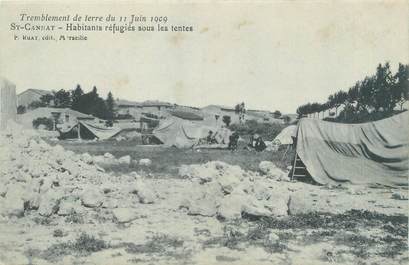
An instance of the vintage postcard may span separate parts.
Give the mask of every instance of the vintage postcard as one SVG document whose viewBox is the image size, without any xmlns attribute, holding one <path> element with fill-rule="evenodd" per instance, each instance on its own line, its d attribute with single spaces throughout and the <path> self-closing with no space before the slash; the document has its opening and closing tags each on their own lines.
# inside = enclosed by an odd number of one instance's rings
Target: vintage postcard
<svg viewBox="0 0 409 265">
<path fill-rule="evenodd" d="M 0 1 L 0 265 L 81 264 L 192 264 L 289 265 L 346 264 L 351 265 L 408 264 L 409 76 L 409 1 L 402 0 L 315 1 L 311 0 L 273 1 L 177 1 Z"/>
</svg>

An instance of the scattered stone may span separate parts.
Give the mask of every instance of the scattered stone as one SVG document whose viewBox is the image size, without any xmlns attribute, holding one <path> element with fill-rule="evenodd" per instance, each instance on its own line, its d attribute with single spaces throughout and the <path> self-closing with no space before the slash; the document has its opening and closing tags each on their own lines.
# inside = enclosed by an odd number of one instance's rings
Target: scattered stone
<svg viewBox="0 0 409 265">
<path fill-rule="evenodd" d="M 132 221 L 138 218 L 138 216 L 134 211 L 132 208 L 117 208 L 112 210 L 113 215 L 115 219 L 118 223 L 127 223 Z"/>
<path fill-rule="evenodd" d="M 243 207 L 244 201 L 244 197 L 240 195 L 233 194 L 231 195 L 226 196 L 221 200 L 220 205 L 217 211 L 217 215 L 222 218 L 226 220 L 232 220 L 241 218 Z"/>
<path fill-rule="evenodd" d="M 81 155 L 81 160 L 84 162 L 88 164 L 92 164 L 93 162 L 93 158 L 90 154 L 86 153 L 85 153 Z"/>
<path fill-rule="evenodd" d="M 288 175 L 289 174 L 283 171 L 279 168 L 272 162 L 268 161 L 261 161 L 259 165 L 259 170 L 265 175 L 270 178 L 277 180 L 284 180 L 289 181 Z"/>
<path fill-rule="evenodd" d="M 328 200 L 314 196 L 312 196 L 306 192 L 304 193 L 294 193 L 290 195 L 288 210 L 290 215 L 305 214 L 314 212 L 327 213 L 339 213 L 340 209 L 333 207 L 329 204 Z"/>
<path fill-rule="evenodd" d="M 27 193 L 25 204 L 25 209 L 28 210 L 38 210 L 40 206 L 40 203 L 41 197 L 39 193 L 31 192 L 28 195 Z"/>
<path fill-rule="evenodd" d="M 53 190 L 50 190 L 40 196 L 40 205 L 38 211 L 39 214 L 43 216 L 48 217 L 57 212 L 58 211 L 59 203 L 59 199 L 61 198 L 61 194 Z"/>
<path fill-rule="evenodd" d="M 256 200 L 249 198 L 249 199 L 246 204 L 243 205 L 243 213 L 245 213 L 248 215 L 258 217 L 267 217 L 272 215 L 272 214 L 264 205 L 261 201 Z"/>
<path fill-rule="evenodd" d="M 107 153 L 104 154 L 104 158 L 110 159 L 114 159 L 115 157 L 111 154 L 107 152 Z"/>
<path fill-rule="evenodd" d="M 278 243 L 280 239 L 278 235 L 276 233 L 272 232 L 271 232 L 267 235 L 266 240 L 269 245 L 273 245 Z"/>
<path fill-rule="evenodd" d="M 189 207 L 189 214 L 191 215 L 195 215 L 206 216 L 211 217 L 216 215 L 218 206 L 216 200 L 213 198 L 203 198 L 205 199 L 198 200 L 191 203 Z"/>
<path fill-rule="evenodd" d="M 5 198 L 3 202 L 3 210 L 0 211 L 3 215 L 10 217 L 14 216 L 19 217 L 25 216 L 24 215 L 24 211 L 25 209 L 24 204 L 24 200 L 21 195 L 14 194 L 10 193 L 11 194 L 8 193 Z"/>
<path fill-rule="evenodd" d="M 240 184 L 240 181 L 236 176 L 232 175 L 228 175 L 218 179 L 218 181 L 221 186 L 223 191 L 227 194 L 228 194 L 232 193 L 235 188 Z"/>
<path fill-rule="evenodd" d="M 76 213 L 80 213 L 81 211 L 81 202 L 75 198 L 70 197 L 70 198 L 65 199 L 60 201 L 58 213 L 58 215 L 63 216 L 65 216 Z"/>
<path fill-rule="evenodd" d="M 278 216 L 276 217 L 287 216 L 288 214 L 288 206 L 290 198 L 290 192 L 280 192 L 282 191 L 274 193 L 265 201 L 264 205 L 270 212 L 272 216 Z"/>
<path fill-rule="evenodd" d="M 401 192 L 394 192 L 391 197 L 392 199 L 401 200 L 408 200 L 408 198 L 407 194 L 399 193 Z"/>
<path fill-rule="evenodd" d="M 123 156 L 118 159 L 118 163 L 121 164 L 125 164 L 129 165 L 131 162 L 131 157 L 128 155 L 124 156 Z"/>
<path fill-rule="evenodd" d="M 103 197 L 100 191 L 95 188 L 87 188 L 89 189 L 85 189 L 81 197 L 82 204 L 87 207 L 93 208 L 101 206 L 103 202 Z"/>
<path fill-rule="evenodd" d="M 140 166 L 144 166 L 148 167 L 151 166 L 152 162 L 150 159 L 144 158 L 146 159 L 141 159 L 139 160 L 139 164 Z"/>
<path fill-rule="evenodd" d="M 139 199 L 139 202 L 145 204 L 149 204 L 154 203 L 157 197 L 155 192 L 151 189 L 145 185 L 141 179 L 138 179 L 135 185 L 135 187 L 133 192 L 134 194 L 135 192 Z"/>
<path fill-rule="evenodd" d="M 118 207 L 118 201 L 114 199 L 105 199 L 102 205 L 103 208 L 113 209 Z"/>
</svg>

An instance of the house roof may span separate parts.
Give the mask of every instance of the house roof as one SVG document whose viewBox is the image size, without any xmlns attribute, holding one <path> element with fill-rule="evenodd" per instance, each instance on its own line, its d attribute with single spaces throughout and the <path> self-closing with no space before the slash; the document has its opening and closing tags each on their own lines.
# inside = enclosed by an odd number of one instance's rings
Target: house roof
<svg viewBox="0 0 409 265">
<path fill-rule="evenodd" d="M 132 101 L 121 99 L 117 99 L 116 102 L 117 105 L 120 106 L 135 106 L 140 103 L 133 101 Z"/>
<path fill-rule="evenodd" d="M 141 103 L 139 103 L 140 106 L 145 107 L 153 107 L 162 106 L 166 106 L 170 107 L 174 105 L 173 104 L 166 102 L 155 100 L 149 100 L 145 101 Z"/>
<path fill-rule="evenodd" d="M 169 107 L 174 106 L 173 104 L 166 102 L 159 101 L 155 100 L 148 100 L 143 102 L 129 101 L 130 100 L 117 99 L 115 103 L 119 106 L 123 106 L 142 107 L 163 107 L 161 106 Z"/>
<path fill-rule="evenodd" d="M 52 113 L 64 113 L 75 116 L 79 118 L 90 118 L 94 119 L 96 118 L 91 115 L 86 114 L 67 108 L 60 108 L 44 107 L 40 107 L 21 115 L 31 115 L 35 114 L 40 115 L 40 114 L 44 116 L 50 115 Z"/>
<path fill-rule="evenodd" d="M 52 94 L 52 91 L 47 90 L 35 89 L 29 88 L 31 89 L 28 89 L 18 94 L 18 96 L 30 91 L 31 92 L 33 92 L 40 95 L 41 96 L 49 94 Z"/>
<path fill-rule="evenodd" d="M 234 111 L 235 109 L 229 106 L 219 105 L 210 105 L 203 107 L 202 110 L 221 110 Z"/>
</svg>

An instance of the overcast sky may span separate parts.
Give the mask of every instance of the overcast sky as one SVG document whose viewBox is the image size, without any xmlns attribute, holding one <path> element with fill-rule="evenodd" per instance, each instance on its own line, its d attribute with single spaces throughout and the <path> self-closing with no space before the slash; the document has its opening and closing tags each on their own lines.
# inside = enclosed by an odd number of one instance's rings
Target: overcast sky
<svg viewBox="0 0 409 265">
<path fill-rule="evenodd" d="M 315 101 L 322 102 L 332 93 L 340 89 L 347 89 L 366 75 L 374 73 L 378 63 L 389 61 L 395 70 L 399 62 L 408 63 L 409 53 L 409 10 L 407 1 L 359 2 L 276 1 L 253 4 L 234 3 L 214 4 L 172 4 L 168 5 L 144 4 L 103 4 L 93 5 L 78 4 L 56 6 L 11 4 L 0 2 L 0 74 L 16 84 L 18 93 L 28 88 L 49 89 L 72 89 L 79 83 L 87 92 L 94 84 L 103 97 L 110 90 L 116 98 L 140 101 L 154 99 L 195 106 L 214 104 L 233 105 L 243 100 L 250 109 L 280 110 L 286 113 L 294 113 L 297 107 L 303 103 Z M 99 33 L 89 33 L 87 41 L 48 42 L 44 41 L 13 41 L 13 32 L 9 31 L 10 23 L 18 20 L 21 12 L 36 15 L 47 12 L 51 15 L 60 14 L 123 15 L 166 15 L 170 18 L 168 24 L 183 25 L 193 25 L 195 31 L 191 33 L 127 33 L 123 34 Z"/>
</svg>

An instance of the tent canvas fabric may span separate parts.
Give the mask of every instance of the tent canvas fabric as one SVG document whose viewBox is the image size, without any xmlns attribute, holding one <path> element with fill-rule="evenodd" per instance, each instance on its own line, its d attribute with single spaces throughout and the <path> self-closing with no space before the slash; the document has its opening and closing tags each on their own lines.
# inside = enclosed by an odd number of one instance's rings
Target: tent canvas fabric
<svg viewBox="0 0 409 265">
<path fill-rule="evenodd" d="M 116 127 L 104 127 L 94 124 L 83 121 L 79 121 L 77 124 L 66 131 L 61 131 L 60 129 L 60 134 L 62 138 L 76 138 L 77 136 L 78 125 L 80 126 L 80 130 L 81 138 L 97 138 L 100 140 L 105 140 L 110 138 L 117 134 L 121 131 L 121 129 Z"/>
<path fill-rule="evenodd" d="M 386 119 L 362 124 L 342 124 L 312 119 L 301 119 L 298 129 L 296 152 L 305 165 L 312 178 L 320 184 L 337 184 L 341 183 L 364 184 L 378 184 L 390 186 L 408 186 L 409 146 L 409 111 L 402 113 Z"/>
<path fill-rule="evenodd" d="M 105 127 L 94 125 L 94 124 L 82 121 L 80 122 L 78 122 L 94 134 L 97 138 L 101 140 L 105 140 L 110 138 L 118 133 L 121 129 L 116 127 Z"/>
<path fill-rule="evenodd" d="M 177 118 L 169 118 L 160 124 L 158 128 L 153 131 L 153 135 L 159 139 L 162 143 L 168 146 L 175 146 L 179 148 L 190 148 L 198 143 L 199 139 L 204 138 L 208 135 L 209 131 L 217 132 L 216 136 L 216 140 L 220 142 L 224 142 L 229 143 L 225 141 L 230 135 L 228 129 L 206 126 Z"/>
<path fill-rule="evenodd" d="M 293 144 L 293 138 L 291 137 L 296 137 L 298 127 L 295 125 L 290 125 L 282 130 L 275 138 L 273 141 L 278 143 L 281 145 L 288 145 Z"/>
</svg>

